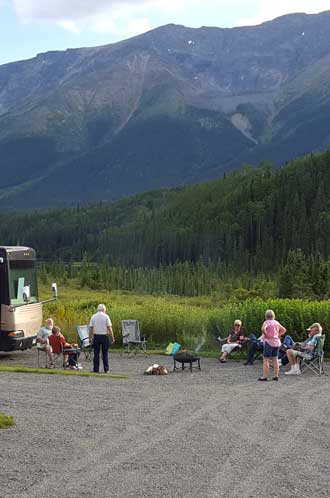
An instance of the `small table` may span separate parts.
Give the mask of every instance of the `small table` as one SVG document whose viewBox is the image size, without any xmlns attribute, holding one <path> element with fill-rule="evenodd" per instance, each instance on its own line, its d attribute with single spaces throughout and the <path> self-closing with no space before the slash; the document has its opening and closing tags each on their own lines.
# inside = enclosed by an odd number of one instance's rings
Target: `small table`
<svg viewBox="0 0 330 498">
<path fill-rule="evenodd" d="M 186 369 L 185 368 L 185 364 L 189 364 L 190 371 L 192 372 L 193 368 L 197 368 L 195 369 L 201 370 L 200 361 L 200 357 L 187 353 L 177 353 L 179 354 L 173 356 L 174 364 L 173 373 L 181 368 L 176 364 L 179 363 L 182 365 L 182 370 Z M 193 363 L 194 363 L 197 362 L 197 366 L 193 367 Z"/>
</svg>

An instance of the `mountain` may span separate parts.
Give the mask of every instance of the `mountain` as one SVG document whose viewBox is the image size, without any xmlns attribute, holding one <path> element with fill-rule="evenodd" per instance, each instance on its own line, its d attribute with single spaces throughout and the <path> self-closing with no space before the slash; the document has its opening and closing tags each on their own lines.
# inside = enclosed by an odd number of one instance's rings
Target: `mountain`
<svg viewBox="0 0 330 498">
<path fill-rule="evenodd" d="M 70 49 L 63 52 L 49 52 L 32 59 L 0 66 L 0 206 L 4 209 L 27 209 L 111 200 L 149 189 L 184 185 L 218 177 L 244 163 L 256 164 L 266 159 L 278 165 L 300 155 L 330 147 L 330 129 L 328 123 L 330 104 L 330 11 L 315 15 L 292 14 L 258 26 L 227 29 L 208 27 L 193 29 L 175 25 L 168 25 L 119 43 L 94 48 Z"/>
</svg>

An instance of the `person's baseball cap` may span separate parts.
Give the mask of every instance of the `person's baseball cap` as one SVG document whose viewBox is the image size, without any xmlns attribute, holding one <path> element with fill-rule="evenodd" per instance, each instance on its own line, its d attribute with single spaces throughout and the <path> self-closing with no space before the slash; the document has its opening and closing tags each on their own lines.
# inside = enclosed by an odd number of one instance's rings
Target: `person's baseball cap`
<svg viewBox="0 0 330 498">
<path fill-rule="evenodd" d="M 321 325 L 319 324 L 321 323 L 316 322 L 314 323 L 310 326 L 310 327 L 305 330 L 309 331 L 313 330 L 311 329 L 317 328 L 320 334 L 321 332 L 322 334 L 322 330 L 323 330 Z"/>
</svg>

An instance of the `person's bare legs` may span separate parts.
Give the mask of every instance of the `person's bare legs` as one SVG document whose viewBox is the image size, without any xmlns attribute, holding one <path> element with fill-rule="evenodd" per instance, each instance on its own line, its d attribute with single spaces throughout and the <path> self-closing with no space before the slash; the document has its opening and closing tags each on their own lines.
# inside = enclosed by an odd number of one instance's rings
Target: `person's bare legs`
<svg viewBox="0 0 330 498">
<path fill-rule="evenodd" d="M 267 379 L 269 374 L 269 358 L 265 358 L 264 356 L 263 361 L 263 378 Z"/>
<path fill-rule="evenodd" d="M 296 364 L 297 362 L 297 357 L 293 354 L 293 350 L 292 349 L 288 349 L 286 353 L 290 364 L 292 366 Z"/>
<path fill-rule="evenodd" d="M 294 350 L 290 349 L 288 350 L 287 351 L 287 356 L 291 367 L 289 371 L 285 372 L 285 375 L 298 375 L 300 374 L 299 361 L 297 355 L 296 355 Z"/>
<path fill-rule="evenodd" d="M 45 344 L 45 348 L 51 365 L 54 364 L 54 360 L 52 352 L 52 349 L 50 345 L 49 344 Z"/>
<path fill-rule="evenodd" d="M 279 376 L 279 366 L 278 359 L 277 357 L 273 357 L 272 359 L 273 367 L 274 378 L 278 378 Z"/>
<path fill-rule="evenodd" d="M 223 352 L 221 356 L 219 358 L 220 361 L 224 360 L 225 362 L 228 357 L 228 353 L 227 352 Z"/>
</svg>

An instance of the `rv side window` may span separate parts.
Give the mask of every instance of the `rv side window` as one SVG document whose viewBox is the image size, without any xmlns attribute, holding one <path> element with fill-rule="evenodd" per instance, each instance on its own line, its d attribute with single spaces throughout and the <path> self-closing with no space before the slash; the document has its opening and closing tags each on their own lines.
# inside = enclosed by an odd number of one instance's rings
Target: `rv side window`
<svg viewBox="0 0 330 498">
<path fill-rule="evenodd" d="M 37 283 L 37 278 L 35 264 L 34 260 L 11 260 L 9 263 L 9 284 L 11 304 L 14 305 L 21 305 L 25 304 L 24 297 L 24 287 L 29 286 L 30 288 L 30 295 L 29 302 L 32 303 L 38 302 Z"/>
</svg>

